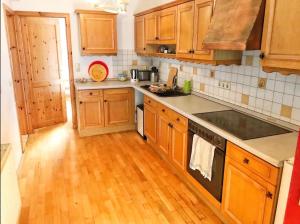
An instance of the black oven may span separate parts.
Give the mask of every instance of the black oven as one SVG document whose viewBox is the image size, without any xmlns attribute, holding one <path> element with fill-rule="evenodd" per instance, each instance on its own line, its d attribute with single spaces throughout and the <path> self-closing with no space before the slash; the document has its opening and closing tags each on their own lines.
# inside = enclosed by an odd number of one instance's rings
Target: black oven
<svg viewBox="0 0 300 224">
<path fill-rule="evenodd" d="M 218 135 L 204 127 L 190 120 L 189 119 L 188 138 L 188 142 L 187 165 L 187 170 L 190 175 L 195 179 L 212 195 L 219 201 L 221 202 L 222 194 L 223 179 L 226 147 L 226 139 Z M 216 146 L 213 162 L 212 169 L 212 176 L 211 181 L 204 178 L 198 170 L 192 170 L 189 166 L 192 148 L 193 134 L 196 134 L 207 141 Z"/>
</svg>

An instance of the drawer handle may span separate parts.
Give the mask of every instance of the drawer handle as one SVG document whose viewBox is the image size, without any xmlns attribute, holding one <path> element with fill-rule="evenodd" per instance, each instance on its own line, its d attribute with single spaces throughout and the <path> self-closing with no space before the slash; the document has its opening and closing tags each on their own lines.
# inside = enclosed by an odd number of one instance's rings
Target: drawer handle
<svg viewBox="0 0 300 224">
<path fill-rule="evenodd" d="M 162 112 L 165 112 L 165 109 L 162 109 Z"/>
<path fill-rule="evenodd" d="M 266 197 L 272 199 L 273 195 L 272 193 L 268 191 L 266 194 Z"/>
<path fill-rule="evenodd" d="M 104 100 L 104 102 L 107 102 L 107 100 Z"/>
<path fill-rule="evenodd" d="M 249 164 L 250 161 L 248 160 L 250 159 L 244 158 L 243 163 L 245 164 Z"/>
<path fill-rule="evenodd" d="M 171 128 L 173 128 L 173 125 L 170 123 L 167 125 Z"/>
<path fill-rule="evenodd" d="M 148 101 L 149 105 L 151 102 L 149 99 Z"/>
<path fill-rule="evenodd" d="M 83 104 L 82 100 L 81 102 L 80 100 L 80 104 Z"/>
<path fill-rule="evenodd" d="M 92 91 L 91 93 L 90 91 L 89 95 L 93 95 Z"/>
<path fill-rule="evenodd" d="M 178 118 L 175 120 L 179 122 L 180 120 L 180 118 Z"/>
</svg>

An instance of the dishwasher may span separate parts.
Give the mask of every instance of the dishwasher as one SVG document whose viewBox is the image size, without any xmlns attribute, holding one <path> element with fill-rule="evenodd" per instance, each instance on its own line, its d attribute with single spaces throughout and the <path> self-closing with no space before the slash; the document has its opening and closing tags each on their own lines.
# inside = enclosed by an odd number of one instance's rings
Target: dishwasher
<svg viewBox="0 0 300 224">
<path fill-rule="evenodd" d="M 226 148 L 226 139 L 220 136 L 206 128 L 193 121 L 189 120 L 188 129 L 188 138 L 187 161 L 187 170 L 190 175 L 200 184 L 215 198 L 221 203 L 222 195 L 223 180 Z M 203 177 L 199 170 L 192 170 L 189 166 L 191 155 L 192 149 L 193 135 L 196 134 L 200 137 L 204 139 L 212 145 L 216 146 L 213 160 L 212 171 L 212 176 L 211 181 Z"/>
</svg>

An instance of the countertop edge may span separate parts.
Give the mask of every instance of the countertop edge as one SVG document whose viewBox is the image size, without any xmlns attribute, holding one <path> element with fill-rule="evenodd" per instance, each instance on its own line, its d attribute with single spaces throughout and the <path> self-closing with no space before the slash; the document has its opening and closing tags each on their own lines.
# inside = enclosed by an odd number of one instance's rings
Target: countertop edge
<svg viewBox="0 0 300 224">
<path fill-rule="evenodd" d="M 189 114 L 168 103 L 164 102 L 161 97 L 159 97 L 154 94 L 149 92 L 142 88 L 141 88 L 139 83 L 124 83 L 124 84 L 109 86 L 110 85 L 104 86 L 100 86 L 89 88 L 75 86 L 77 90 L 100 89 L 118 88 L 122 88 L 131 87 L 144 94 L 152 98 L 162 104 L 181 114 L 191 120 L 209 129 L 219 135 L 225 138 L 229 141 L 237 145 L 245 150 L 250 153 L 271 164 L 272 165 L 279 168 L 283 166 L 285 160 L 289 159 L 287 158 L 282 160 L 278 160 L 271 157 L 248 145 L 244 142 L 236 137 L 217 127 L 191 114 Z M 217 104 L 223 105 L 223 104 L 211 100 L 200 96 L 198 95 L 194 95 L 197 97 L 202 98 L 206 100 L 211 101 Z M 229 105 L 224 105 L 225 106 L 229 108 L 233 108 L 229 106 L 227 106 Z"/>
</svg>

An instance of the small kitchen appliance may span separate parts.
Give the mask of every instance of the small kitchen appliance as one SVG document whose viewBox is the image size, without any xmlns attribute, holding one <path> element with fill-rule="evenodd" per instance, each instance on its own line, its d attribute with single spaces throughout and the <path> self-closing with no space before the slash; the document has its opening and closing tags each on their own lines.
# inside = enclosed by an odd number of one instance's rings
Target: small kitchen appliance
<svg viewBox="0 0 300 224">
<path fill-rule="evenodd" d="M 141 81 L 150 81 L 150 78 L 151 70 L 139 70 L 138 73 L 138 80 Z"/>
<path fill-rule="evenodd" d="M 137 105 L 136 111 L 137 115 L 136 113 L 137 127 L 137 132 L 144 138 L 145 138 L 144 131 L 144 105 L 142 104 L 138 104 L 140 105 Z"/>
<path fill-rule="evenodd" d="M 130 70 L 131 76 L 131 82 L 137 82 L 138 81 L 138 77 L 139 71 L 138 69 L 132 69 Z"/>
<path fill-rule="evenodd" d="M 151 70 L 150 79 L 151 83 L 155 83 L 159 81 L 158 69 L 156 67 L 152 67 Z"/>
</svg>

